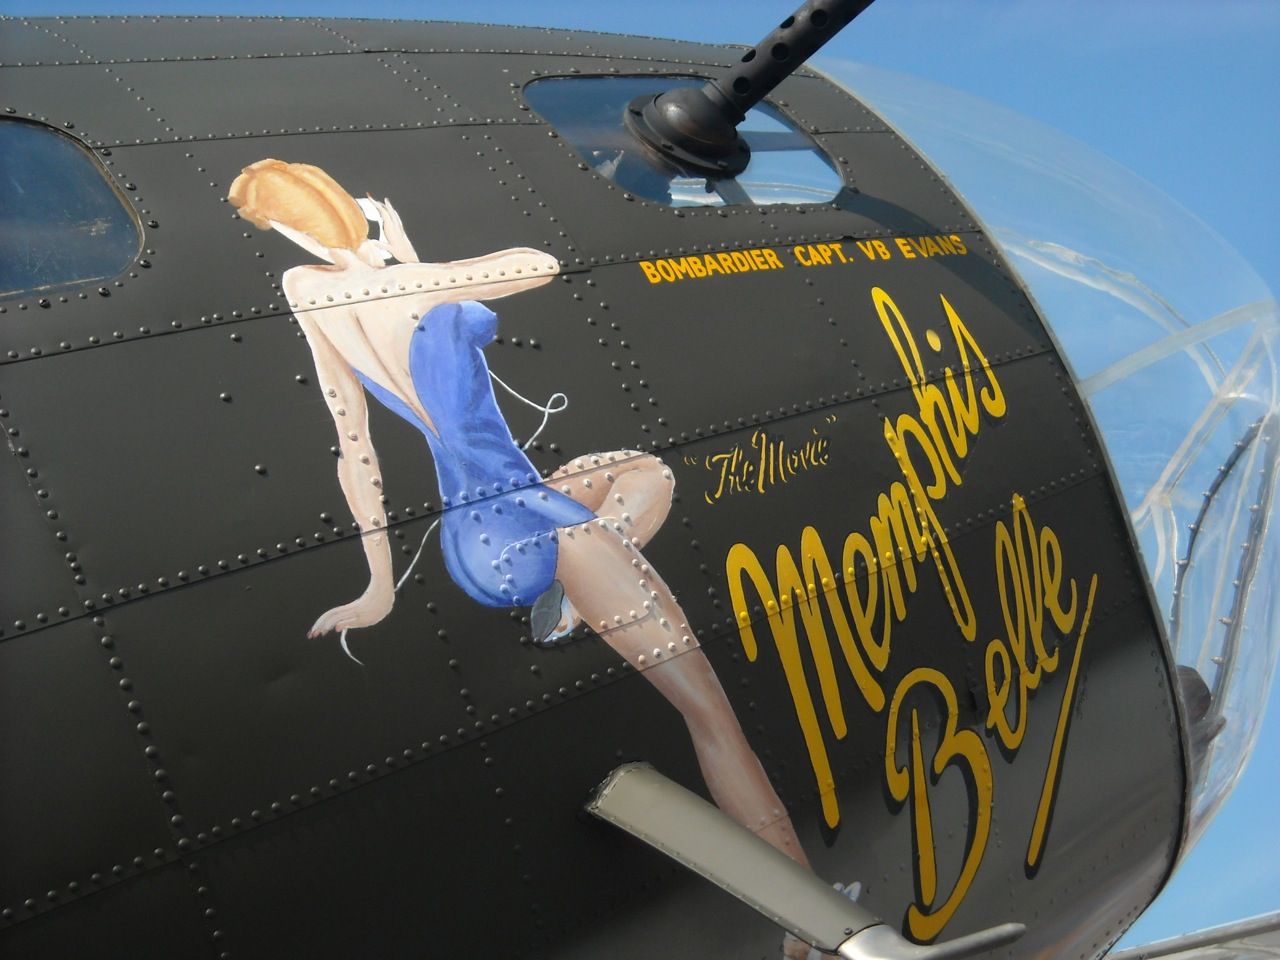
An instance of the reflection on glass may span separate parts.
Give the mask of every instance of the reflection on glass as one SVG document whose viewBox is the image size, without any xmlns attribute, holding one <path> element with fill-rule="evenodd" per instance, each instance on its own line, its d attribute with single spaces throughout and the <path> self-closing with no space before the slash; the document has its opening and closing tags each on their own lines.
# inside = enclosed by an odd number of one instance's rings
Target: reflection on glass
<svg viewBox="0 0 1280 960">
<path fill-rule="evenodd" d="M 47 287 L 114 276 L 129 264 L 140 248 L 141 236 L 129 210 L 89 152 L 69 137 L 43 125 L 14 120 L 0 120 L 0 295 L 38 290 Z"/>
<path fill-rule="evenodd" d="M 550 123 L 592 169 L 635 196 L 672 206 L 715 206 L 740 203 L 763 205 L 775 204 L 826 203 L 836 197 L 842 187 L 840 176 L 814 143 L 774 108 L 764 103 L 752 109 L 738 129 L 753 151 L 748 168 L 736 178 L 711 179 L 683 174 L 640 145 L 624 126 L 623 113 L 631 99 L 680 87 L 701 86 L 704 79 L 671 77 L 570 77 L 545 79 L 532 83 L 523 91 L 531 107 Z"/>
<path fill-rule="evenodd" d="M 1276 581 L 1278 543 L 1271 515 L 1280 433 L 1276 360 L 1280 309 L 1267 287 L 1228 244 L 1198 219 L 1149 184 L 1063 134 L 985 101 L 908 77 L 852 64 L 827 61 L 826 72 L 879 111 L 934 162 L 977 213 L 1032 292 L 1064 353 L 1098 425 L 1130 516 L 1178 666 L 1176 685 L 1188 727 L 1192 839 L 1196 838 L 1232 787 L 1256 739 L 1276 660 L 1280 605 Z"/>
</svg>

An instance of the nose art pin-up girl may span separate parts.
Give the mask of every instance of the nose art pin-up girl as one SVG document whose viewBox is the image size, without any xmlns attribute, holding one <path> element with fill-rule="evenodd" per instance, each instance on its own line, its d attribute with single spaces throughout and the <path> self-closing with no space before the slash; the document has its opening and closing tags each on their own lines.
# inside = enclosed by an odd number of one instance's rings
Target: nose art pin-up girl
<svg viewBox="0 0 1280 960">
<path fill-rule="evenodd" d="M 338 480 L 361 533 L 370 581 L 358 598 L 324 612 L 309 631 L 312 636 L 373 626 L 390 614 L 396 596 L 379 463 L 368 428 L 368 395 L 421 431 L 434 464 L 442 503 L 440 534 L 446 570 L 459 589 L 488 607 L 528 607 L 535 642 L 552 643 L 582 621 L 646 677 L 685 718 L 708 789 L 721 809 L 799 862 L 807 863 L 789 817 L 748 742 L 719 682 L 672 592 L 641 552 L 667 518 L 673 489 L 672 474 L 658 458 L 627 449 L 572 459 L 544 481 L 515 440 L 496 401 L 483 349 L 496 337 L 498 318 L 485 303 L 544 285 L 558 274 L 558 262 L 545 252 L 517 247 L 450 263 L 421 263 L 390 201 L 359 203 L 318 167 L 267 159 L 243 169 L 228 197 L 247 220 L 282 234 L 322 262 L 292 267 L 283 276 L 283 288 L 311 348 L 320 385 L 339 437 Z M 804 958 L 808 947 L 789 938 L 783 947 L 787 957 Z M 366 210 L 382 225 L 379 240 L 370 239 Z"/>
</svg>

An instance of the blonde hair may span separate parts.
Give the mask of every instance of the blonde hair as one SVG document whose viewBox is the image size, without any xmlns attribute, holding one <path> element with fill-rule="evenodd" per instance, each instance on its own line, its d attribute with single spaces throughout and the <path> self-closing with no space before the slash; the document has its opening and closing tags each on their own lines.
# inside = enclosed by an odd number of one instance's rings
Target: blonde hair
<svg viewBox="0 0 1280 960">
<path fill-rule="evenodd" d="M 262 229 L 269 229 L 271 220 L 307 234 L 327 248 L 355 250 L 368 238 L 368 222 L 356 201 L 322 169 L 312 165 L 265 159 L 246 167 L 231 185 L 228 198 L 246 218 Z"/>
</svg>

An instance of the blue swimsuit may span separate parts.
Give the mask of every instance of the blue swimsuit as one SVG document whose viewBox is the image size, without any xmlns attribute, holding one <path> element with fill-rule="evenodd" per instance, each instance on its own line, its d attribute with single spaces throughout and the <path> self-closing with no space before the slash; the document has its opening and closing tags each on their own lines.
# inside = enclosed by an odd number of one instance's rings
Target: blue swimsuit
<svg viewBox="0 0 1280 960">
<path fill-rule="evenodd" d="M 482 349 L 496 337 L 497 315 L 477 301 L 440 304 L 420 320 L 410 342 L 409 369 L 418 398 L 439 433 L 433 432 L 402 400 L 357 371 L 362 383 L 381 403 L 421 430 L 433 455 L 443 507 L 441 537 L 446 568 L 455 582 L 479 603 L 496 607 L 529 606 L 554 583 L 557 559 L 557 528 L 583 523 L 595 518 L 593 511 L 543 484 L 536 470 L 514 440 L 496 401 Z"/>
</svg>

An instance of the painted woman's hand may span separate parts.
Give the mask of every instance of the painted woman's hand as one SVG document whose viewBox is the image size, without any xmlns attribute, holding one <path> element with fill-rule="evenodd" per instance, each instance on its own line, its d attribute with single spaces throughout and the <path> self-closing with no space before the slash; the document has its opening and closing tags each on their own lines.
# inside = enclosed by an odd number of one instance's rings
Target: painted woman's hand
<svg viewBox="0 0 1280 960">
<path fill-rule="evenodd" d="M 419 262 L 417 254 L 406 234 L 400 217 L 389 199 L 385 198 L 382 202 L 372 200 L 381 218 L 383 241 L 394 257 L 401 263 L 414 263 Z"/>
<path fill-rule="evenodd" d="M 329 610 L 319 618 L 308 632 L 308 637 L 313 638 L 319 637 L 329 632 L 341 632 L 349 629 L 366 627 L 376 624 L 386 617 L 391 610 L 394 602 L 394 593 L 390 591 L 367 592 L 363 595 L 350 603 Z"/>
</svg>

